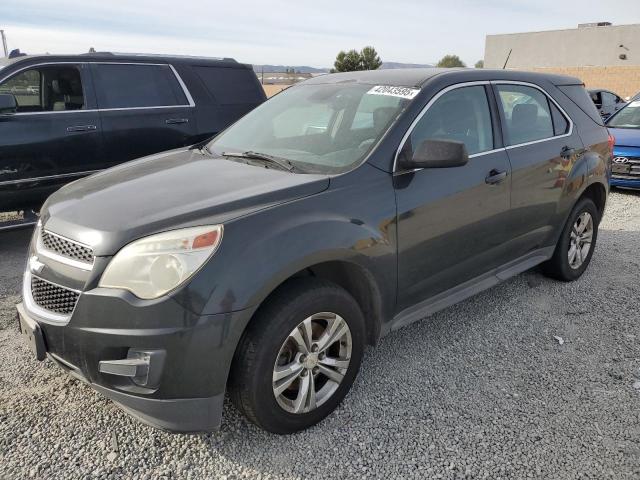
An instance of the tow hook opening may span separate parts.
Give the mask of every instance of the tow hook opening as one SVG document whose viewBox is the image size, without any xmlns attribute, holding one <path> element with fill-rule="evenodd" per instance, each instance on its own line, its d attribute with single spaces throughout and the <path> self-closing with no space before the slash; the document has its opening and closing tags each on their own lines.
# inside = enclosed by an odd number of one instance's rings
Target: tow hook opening
<svg viewBox="0 0 640 480">
<path fill-rule="evenodd" d="M 156 390 L 159 386 L 162 372 L 166 355 L 166 350 L 154 350 L 130 348 L 125 359 L 109 360 L 103 360 L 99 362 L 99 372 L 107 374 L 127 378 L 132 381 L 135 385 L 151 391 Z"/>
</svg>

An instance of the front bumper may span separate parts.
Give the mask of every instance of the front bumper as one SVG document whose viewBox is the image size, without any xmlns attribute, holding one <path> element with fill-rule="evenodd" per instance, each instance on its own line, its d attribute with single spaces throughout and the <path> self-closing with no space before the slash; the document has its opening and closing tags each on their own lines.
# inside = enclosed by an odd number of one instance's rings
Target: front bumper
<svg viewBox="0 0 640 480">
<path fill-rule="evenodd" d="M 610 186 L 614 187 L 625 188 L 636 189 L 640 189 L 640 179 L 636 180 L 626 179 L 621 179 L 612 177 L 610 181 Z"/>
<path fill-rule="evenodd" d="M 224 314 L 208 315 L 197 315 L 187 310 L 170 298 L 152 302 L 140 300 L 127 292 L 97 288 L 81 294 L 74 311 L 66 324 L 56 324 L 39 317 L 22 304 L 17 305 L 18 314 L 37 324 L 42 334 L 47 356 L 72 375 L 86 383 L 143 422 L 167 430 L 185 432 L 216 430 L 220 425 L 225 387 L 235 348 L 252 312 L 246 310 Z M 163 352 L 163 360 L 153 373 L 158 380 L 152 385 L 141 384 L 134 379 L 101 371 L 100 362 L 127 359 L 132 350 Z"/>
</svg>

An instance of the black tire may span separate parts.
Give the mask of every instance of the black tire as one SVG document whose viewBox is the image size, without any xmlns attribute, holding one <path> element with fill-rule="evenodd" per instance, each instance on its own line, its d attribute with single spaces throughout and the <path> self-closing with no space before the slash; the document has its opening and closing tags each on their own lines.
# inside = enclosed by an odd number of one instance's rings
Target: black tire
<svg viewBox="0 0 640 480">
<path fill-rule="evenodd" d="M 230 374 L 229 391 L 232 402 L 251 422 L 272 433 L 287 434 L 305 429 L 321 421 L 337 407 L 351 387 L 357 375 L 362 358 L 365 340 L 365 325 L 362 313 L 357 303 L 349 293 L 331 282 L 310 278 L 302 278 L 287 282 L 274 293 L 258 311 L 245 332 L 236 350 Z M 325 402 L 307 413 L 290 413 L 280 406 L 273 390 L 272 379 L 273 369 L 281 347 L 290 333 L 306 318 L 320 312 L 332 312 L 341 316 L 349 327 L 352 342 L 351 359 L 344 376 L 337 389 Z"/>
<path fill-rule="evenodd" d="M 589 264 L 596 246 L 600 214 L 594 202 L 589 198 L 582 198 L 577 203 L 568 218 L 555 249 L 553 257 L 542 265 L 543 274 L 555 279 L 568 282 L 578 279 L 584 272 L 587 268 Z M 589 213 L 593 219 L 594 225 L 591 246 L 586 257 L 578 268 L 574 268 L 569 264 L 568 254 L 570 246 L 572 228 L 577 219 L 585 212 Z"/>
</svg>

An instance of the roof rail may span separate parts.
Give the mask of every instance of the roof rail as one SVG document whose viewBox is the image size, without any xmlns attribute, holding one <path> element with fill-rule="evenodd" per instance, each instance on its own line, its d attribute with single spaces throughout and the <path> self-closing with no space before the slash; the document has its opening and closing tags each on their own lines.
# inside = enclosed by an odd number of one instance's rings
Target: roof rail
<svg viewBox="0 0 640 480">
<path fill-rule="evenodd" d="M 98 55 L 113 56 L 114 54 L 115 53 L 105 51 L 97 52 L 90 52 L 92 51 L 80 54 L 81 55 Z"/>
<path fill-rule="evenodd" d="M 136 56 L 145 57 L 165 57 L 176 58 L 191 59 L 214 60 L 233 62 L 237 62 L 234 58 L 228 57 L 212 57 L 192 55 L 166 54 L 149 53 L 119 52 L 90 52 L 88 53 L 84 53 L 81 55 L 95 55 L 128 56 L 132 57 Z"/>
</svg>

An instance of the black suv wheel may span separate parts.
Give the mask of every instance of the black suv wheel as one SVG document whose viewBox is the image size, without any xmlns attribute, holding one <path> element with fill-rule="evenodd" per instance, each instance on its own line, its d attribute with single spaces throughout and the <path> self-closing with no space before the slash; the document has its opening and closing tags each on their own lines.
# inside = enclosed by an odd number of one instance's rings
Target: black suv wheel
<svg viewBox="0 0 640 480">
<path fill-rule="evenodd" d="M 572 281 L 578 279 L 588 267 L 596 245 L 600 215 L 593 201 L 588 198 L 581 198 L 570 214 L 557 245 L 553 257 L 543 265 L 543 270 L 546 275 L 564 281 Z"/>
<path fill-rule="evenodd" d="M 351 387 L 359 369 L 364 345 L 364 319 L 357 303 L 346 291 L 333 283 L 314 279 L 299 279 L 285 284 L 257 313 L 239 344 L 234 358 L 229 387 L 232 400 L 236 406 L 250 421 L 271 432 L 281 434 L 290 433 L 307 428 L 319 422 L 335 409 Z"/>
</svg>

